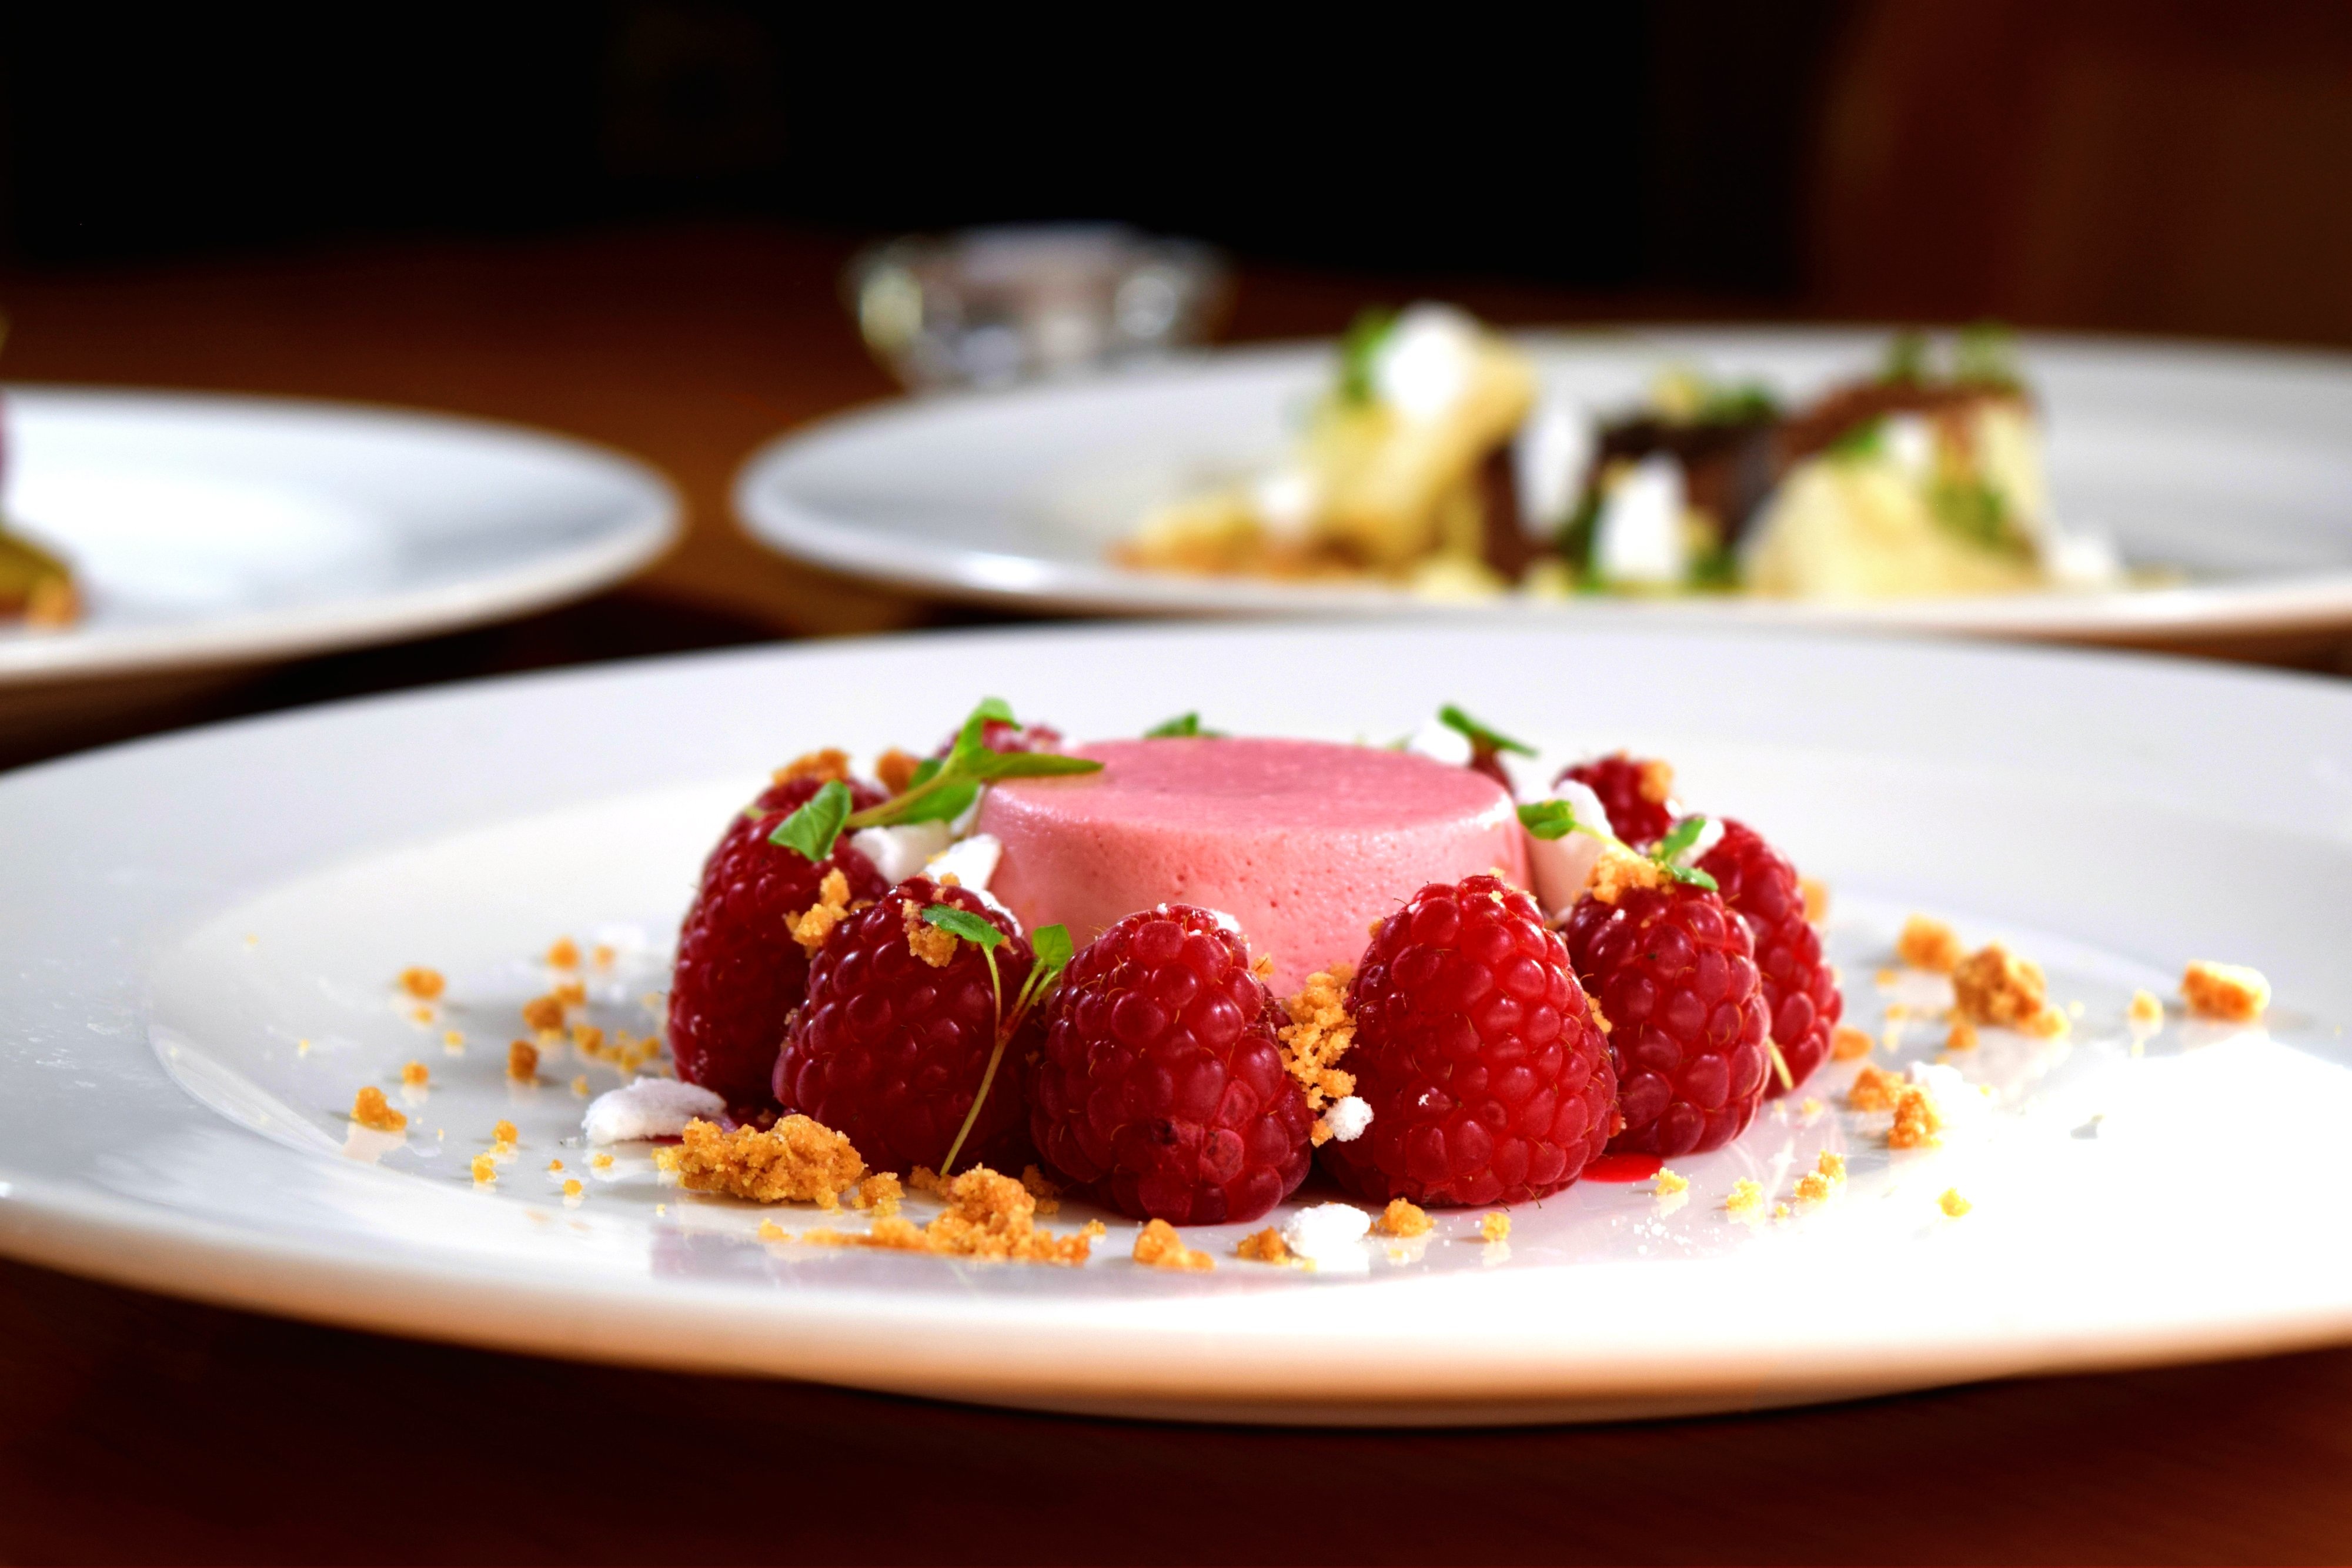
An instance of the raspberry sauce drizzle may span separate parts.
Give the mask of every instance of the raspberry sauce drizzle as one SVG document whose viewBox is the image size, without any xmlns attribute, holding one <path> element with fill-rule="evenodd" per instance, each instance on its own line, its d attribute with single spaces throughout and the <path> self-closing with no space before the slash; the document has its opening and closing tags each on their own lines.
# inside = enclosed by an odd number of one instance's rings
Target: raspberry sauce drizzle
<svg viewBox="0 0 2352 1568">
<path fill-rule="evenodd" d="M 1660 1156 L 1640 1154 L 1612 1154 L 1602 1155 L 1588 1163 L 1580 1173 L 1583 1180 L 1609 1183 L 1632 1183 L 1653 1178 L 1664 1166 L 1664 1160 Z"/>
</svg>

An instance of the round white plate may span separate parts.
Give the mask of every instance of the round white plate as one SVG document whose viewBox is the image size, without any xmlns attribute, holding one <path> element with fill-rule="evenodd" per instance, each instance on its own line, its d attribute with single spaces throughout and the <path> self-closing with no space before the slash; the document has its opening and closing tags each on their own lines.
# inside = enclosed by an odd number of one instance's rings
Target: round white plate
<svg viewBox="0 0 2352 1568">
<path fill-rule="evenodd" d="M 754 534 L 779 549 L 833 568 L 938 593 L 1039 608 L 1153 612 L 1492 615 L 1492 605 L 1431 602 L 1392 591 L 1138 573 L 1111 566 L 1106 554 L 1150 507 L 1268 460 L 1328 379 L 1331 349 L 1319 344 L 1223 352 L 1150 371 L 1007 392 L 940 395 L 842 415 L 775 440 L 753 455 L 737 479 L 736 507 Z M 2074 637 L 2220 635 L 2352 624 L 2352 356 L 2029 334 L 2021 348 L 2049 420 L 2049 478 L 2061 517 L 2112 532 L 2133 565 L 2182 568 L 2187 582 L 2159 590 L 1831 604 L 1738 599 L 1652 602 L 1580 598 L 1546 608 L 1587 624 L 1654 623 L 1660 616 L 1799 625 L 1860 624 Z M 1888 338 L 1886 330 L 1653 329 L 1524 335 L 1549 387 L 1603 413 L 1635 403 L 1662 368 L 1678 363 L 1769 383 L 1794 398 L 1875 368 Z"/>
<path fill-rule="evenodd" d="M 646 464 L 587 443 L 524 428 L 446 415 L 292 400 L 16 385 L 0 397 L 6 448 L 5 509 L 13 522 L 73 564 L 89 612 L 66 631 L 0 630 L 0 685 L 136 673 L 311 653 L 477 624 L 577 598 L 625 577 L 656 557 L 675 537 L 681 508 L 671 485 Z"/>
<path fill-rule="evenodd" d="M 562 1355 L 782 1375 L 975 1401 L 1214 1419 L 1504 1422 L 1742 1408 L 1995 1376 L 2268 1351 L 2352 1336 L 2352 1212 L 2340 1188 L 2352 1012 L 2352 687 L 2108 655 L 1841 640 L 1429 626 L 1048 630 L 892 640 L 653 662 L 341 706 L 129 746 L 0 778 L 0 1249 L 110 1279 L 286 1313 Z M 1310 1274 L 1235 1260 L 1239 1226 L 1197 1231 L 1215 1272 L 1171 1276 L 1129 1262 L 1133 1226 L 1116 1222 L 1087 1268 L 985 1265 L 760 1241 L 760 1209 L 661 1186 L 641 1148 L 604 1173 L 584 1166 L 572 1076 L 609 1086 L 610 1070 L 558 1056 L 530 1089 L 504 1078 L 505 1049 L 559 933 L 619 950 L 593 990 L 604 1024 L 639 1030 L 703 851 L 773 764 L 806 747 L 927 744 L 984 692 L 1083 736 L 1129 734 L 1186 707 L 1233 731 L 1386 738 L 1451 699 L 1565 752 L 1630 744 L 1675 759 L 1687 800 L 1759 822 L 1836 894 L 1831 937 L 1857 1022 L 1877 1031 L 1890 998 L 1873 983 L 1903 915 L 1927 908 L 2039 959 L 2079 1017 L 2061 1042 L 1993 1032 L 1958 1064 L 1995 1096 L 1937 1151 L 1888 1151 L 1884 1119 L 1839 1109 L 1852 1064 L 1823 1070 L 1818 1112 L 1783 1103 L 1728 1149 L 1676 1164 L 1692 1184 L 1679 1207 L 1638 1185 L 1584 1185 L 1516 1213 L 1507 1252 L 1476 1239 L 1475 1214 L 1446 1215 L 1427 1243 Z M 2259 964 L 2279 989 L 2267 1030 L 2168 1021 L 2136 1052 L 2124 1017 L 2133 987 L 2168 990 L 2191 956 Z M 1845 1151 L 1852 1180 L 1820 1209 L 1749 1226 L 1724 1207 L 1743 1176 L 1783 1200 L 1822 1147 Z M 403 1142 L 353 1131 L 345 1112 L 413 1059 L 432 1071 Z M 467 1174 L 502 1116 L 522 1128 L 521 1154 L 486 1193 Z M 446 1005 L 420 1021 L 391 985 L 412 964 L 448 975 Z M 1914 1023 L 1895 1059 L 1930 1057 L 1941 1030 Z M 1956 1221 L 1937 1206 L 1948 1187 L 1975 1205 Z"/>
</svg>

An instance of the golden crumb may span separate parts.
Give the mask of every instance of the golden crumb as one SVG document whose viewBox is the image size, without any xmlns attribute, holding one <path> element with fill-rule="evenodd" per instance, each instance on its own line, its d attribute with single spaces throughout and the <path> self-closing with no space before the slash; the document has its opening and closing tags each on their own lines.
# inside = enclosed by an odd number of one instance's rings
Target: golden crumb
<svg viewBox="0 0 2352 1568">
<path fill-rule="evenodd" d="M 1897 1094 L 1894 1107 L 1894 1121 L 1888 1135 L 1888 1147 L 1898 1150 L 1937 1146 L 1943 1123 L 1931 1096 L 1921 1087 L 1906 1086 Z"/>
<path fill-rule="evenodd" d="M 1252 975 L 1262 982 L 1270 981 L 1275 968 L 1275 961 L 1271 953 L 1265 953 L 1257 956 L 1252 962 L 1250 967 Z"/>
<path fill-rule="evenodd" d="M 1896 953 L 1902 963 L 1934 973 L 1951 974 L 1961 962 L 1965 951 L 1956 933 L 1948 924 L 1926 915 L 1914 914 L 1906 921 L 1897 939 Z"/>
<path fill-rule="evenodd" d="M 1800 886 L 1805 917 L 1809 924 L 1820 925 L 1825 923 L 1830 906 L 1830 891 L 1826 883 L 1810 877 L 1800 877 Z"/>
<path fill-rule="evenodd" d="M 2187 965 L 2180 988 L 2191 1015 L 2231 1022 L 2248 1023 L 2259 1019 L 2266 1010 L 2272 997 L 2271 984 L 2262 973 L 2251 967 L 2199 959 Z"/>
<path fill-rule="evenodd" d="M 590 1091 L 589 1080 L 584 1075 L 578 1075 L 572 1080 L 570 1087 L 574 1094 L 583 1097 L 587 1096 Z"/>
<path fill-rule="evenodd" d="M 917 1166 L 907 1178 L 906 1185 L 908 1190 L 945 1198 L 948 1194 L 948 1184 L 933 1170 L 929 1166 Z"/>
<path fill-rule="evenodd" d="M 461 1031 L 451 1030 L 444 1032 L 443 1040 L 445 1051 L 454 1053 L 462 1051 L 467 1042 L 466 1037 Z"/>
<path fill-rule="evenodd" d="M 1045 1176 L 1037 1165 L 1032 1164 L 1024 1167 L 1019 1179 L 1036 1203 L 1036 1212 L 1041 1215 L 1049 1215 L 1058 1212 L 1060 1187 Z"/>
<path fill-rule="evenodd" d="M 1670 1169 L 1662 1167 L 1654 1179 L 1654 1191 L 1657 1196 L 1664 1197 L 1685 1192 L 1689 1186 L 1688 1178 Z"/>
<path fill-rule="evenodd" d="M 894 747 L 886 751 L 876 762 L 876 777 L 888 793 L 894 796 L 903 793 L 910 787 L 914 774 L 920 766 L 920 759 L 903 749 Z"/>
<path fill-rule="evenodd" d="M 1938 1207 L 1947 1217 L 1956 1218 L 1969 1213 L 1973 1205 L 1959 1194 L 1956 1188 L 1948 1188 L 1938 1197 Z"/>
<path fill-rule="evenodd" d="M 562 1189 L 563 1196 L 568 1199 L 576 1199 L 582 1197 L 584 1192 L 584 1186 L 577 1177 L 565 1179 Z"/>
<path fill-rule="evenodd" d="M 1843 1155 L 1834 1151 L 1824 1150 L 1820 1152 L 1816 1164 L 1816 1172 L 1833 1182 L 1843 1183 L 1846 1178 L 1846 1163 Z"/>
<path fill-rule="evenodd" d="M 1791 1213 L 1790 1206 L 1786 1201 L 1774 1204 L 1772 1214 L 1774 1218 L 1784 1219 L 1790 1218 Z"/>
<path fill-rule="evenodd" d="M 1671 765 L 1660 758 L 1643 761 L 1639 769 L 1637 790 L 1643 800 L 1654 805 L 1665 805 L 1671 800 L 1675 774 Z"/>
<path fill-rule="evenodd" d="M 575 1046 L 586 1059 L 595 1060 L 603 1053 L 604 1043 L 604 1032 L 600 1027 L 584 1023 L 572 1025 L 572 1038 Z"/>
<path fill-rule="evenodd" d="M 497 1163 L 493 1155 L 486 1153 L 474 1156 L 470 1164 L 472 1178 L 477 1184 L 488 1184 L 495 1181 L 497 1177 Z"/>
<path fill-rule="evenodd" d="M 850 1195 L 849 1201 L 852 1207 L 875 1212 L 878 1217 L 888 1218 L 898 1214 L 904 1190 L 898 1177 L 891 1173 L 877 1173 L 864 1177 Z"/>
<path fill-rule="evenodd" d="M 1213 1260 L 1207 1252 L 1185 1247 L 1174 1228 L 1163 1219 L 1153 1218 L 1140 1228 L 1132 1251 L 1133 1260 L 1144 1266 L 1171 1270 L 1205 1271 L 1213 1269 Z"/>
<path fill-rule="evenodd" d="M 517 1040 L 510 1042 L 508 1058 L 507 1074 L 510 1079 L 520 1082 L 530 1082 L 535 1078 L 539 1062 L 539 1053 L 536 1047 L 525 1040 Z"/>
<path fill-rule="evenodd" d="M 1979 1036 L 1976 1025 L 1966 1017 L 1956 1015 L 1952 1020 L 1944 1043 L 1944 1050 L 1956 1051 L 1972 1050 L 1979 1045 Z"/>
<path fill-rule="evenodd" d="M 715 1124 L 698 1118 L 689 1122 L 683 1134 L 674 1166 L 683 1185 L 690 1190 L 722 1193 L 760 1202 L 813 1201 L 828 1209 L 837 1206 L 837 1194 L 856 1185 L 866 1174 L 866 1165 L 847 1138 L 803 1115 L 792 1114 L 765 1130 L 746 1126 L 723 1134 Z"/>
<path fill-rule="evenodd" d="M 608 970 L 614 967 L 617 957 L 617 950 L 610 944 L 597 944 L 591 951 L 591 962 L 598 970 Z"/>
<path fill-rule="evenodd" d="M 772 784 L 783 784 L 804 779 L 847 781 L 850 774 L 849 759 L 845 752 L 837 748 L 826 748 L 803 754 L 772 773 Z"/>
<path fill-rule="evenodd" d="M 1615 844 L 1606 844 L 1595 865 L 1588 892 L 1601 903 L 1614 904 L 1625 890 L 1657 887 L 1664 881 L 1664 873 L 1655 862 Z"/>
<path fill-rule="evenodd" d="M 2134 1025 L 2145 1026 L 2160 1024 L 2165 1017 L 2164 1004 L 2155 994 L 2144 988 L 2135 990 L 2126 1011 L 2127 1021 Z"/>
<path fill-rule="evenodd" d="M 1268 1263 L 1281 1263 L 1289 1260 L 1291 1253 L 1278 1229 L 1270 1227 L 1244 1237 L 1236 1246 L 1235 1255 L 1241 1259 Z"/>
<path fill-rule="evenodd" d="M 1482 1217 L 1479 1228 L 1482 1239 L 1487 1242 L 1501 1242 L 1507 1239 L 1511 1232 L 1511 1218 L 1507 1213 L 1497 1210 L 1489 1212 Z"/>
<path fill-rule="evenodd" d="M 527 1000 L 521 1009 L 521 1017 L 527 1027 L 536 1031 L 561 1030 L 564 1021 L 564 1006 L 561 999 L 551 994 Z"/>
<path fill-rule="evenodd" d="M 837 868 L 828 871 L 819 884 L 817 903 L 791 920 L 790 933 L 795 942 L 806 952 L 814 953 L 848 912 L 849 889 L 845 874 Z"/>
<path fill-rule="evenodd" d="M 415 967 L 403 971 L 398 978 L 398 986 L 408 995 L 420 1000 L 432 1001 L 441 997 L 446 989 L 446 978 L 437 971 L 428 967 Z"/>
<path fill-rule="evenodd" d="M 419 1024 L 429 1025 L 436 1019 L 434 1009 L 430 1006 L 419 1004 L 412 1009 L 410 1014 L 412 1020 Z"/>
<path fill-rule="evenodd" d="M 593 1169 L 601 1170 L 607 1170 L 612 1168 L 615 1163 L 613 1155 L 606 1153 L 598 1153 L 591 1157 L 590 1165 Z"/>
<path fill-rule="evenodd" d="M 1900 983 L 1898 971 L 1891 967 L 1882 967 L 1875 971 L 1874 977 L 1874 984 L 1881 989 L 1891 988 Z"/>
<path fill-rule="evenodd" d="M 1434 1228 L 1433 1222 L 1424 1210 L 1402 1197 L 1391 1200 L 1372 1228 L 1381 1234 L 1402 1238 L 1411 1238 L 1428 1234 Z"/>
<path fill-rule="evenodd" d="M 1831 1195 L 1832 1184 L 1827 1177 L 1816 1172 L 1801 1176 L 1795 1186 L 1794 1195 L 1798 1201 L 1814 1203 L 1824 1201 Z"/>
<path fill-rule="evenodd" d="M 566 1008 L 576 1008 L 584 1006 L 587 1001 L 584 982 L 578 980 L 561 981 L 551 988 L 550 994 L 558 1004 Z"/>
<path fill-rule="evenodd" d="M 1975 1023 L 2011 1027 L 2042 1035 L 2063 1030 L 2064 1016 L 2048 1006 L 2046 980 L 2039 966 L 2011 952 L 1997 941 L 1963 958 L 1952 972 L 1956 1016 Z"/>
<path fill-rule="evenodd" d="M 1336 1065 L 1353 1045 L 1355 1026 L 1346 996 L 1353 967 L 1343 964 L 1308 976 L 1298 993 L 1281 1003 L 1290 1021 L 1276 1030 L 1283 1066 L 1304 1092 L 1309 1112 L 1319 1115 L 1330 1103 L 1353 1093 L 1355 1078 Z M 1310 1135 L 1318 1146 L 1331 1136 L 1329 1128 L 1318 1119 Z"/>
<path fill-rule="evenodd" d="M 1892 1111 L 1899 1094 L 1908 1084 L 1901 1074 L 1866 1063 L 1860 1071 L 1847 1095 L 1847 1108 L 1859 1112 Z"/>
<path fill-rule="evenodd" d="M 1588 992 L 1586 998 L 1588 1010 L 1594 1025 L 1604 1036 L 1612 1034 L 1614 1027 L 1603 1012 L 1598 998 Z"/>
<path fill-rule="evenodd" d="M 957 949 L 957 939 L 953 934 L 923 919 L 920 907 L 910 902 L 905 905 L 903 917 L 909 953 L 931 967 L 944 967 L 954 959 Z"/>
<path fill-rule="evenodd" d="M 382 1089 L 370 1084 L 357 1091 L 350 1114 L 351 1119 L 364 1127 L 386 1133 L 403 1130 L 408 1123 L 404 1113 L 390 1106 Z"/>
<path fill-rule="evenodd" d="M 510 1147 L 519 1142 L 519 1129 L 510 1120 L 500 1120 L 493 1125 L 493 1139 L 496 1144 Z"/>
<path fill-rule="evenodd" d="M 1800 1102 L 1798 1108 L 1801 1116 L 1809 1122 L 1818 1116 L 1824 1108 L 1823 1103 L 1815 1097 L 1808 1096 Z"/>
<path fill-rule="evenodd" d="M 901 1218 L 881 1218 L 864 1235 L 817 1228 L 803 1235 L 802 1240 L 820 1245 L 852 1246 L 995 1260 L 1017 1260 L 1077 1266 L 1089 1260 L 1093 1240 L 1106 1233 L 1101 1221 L 1091 1221 L 1076 1233 L 1057 1234 L 1034 1226 L 1035 1200 L 1018 1180 L 976 1166 L 947 1184 L 946 1194 L 951 1207 L 921 1229 Z"/>
<path fill-rule="evenodd" d="M 544 956 L 544 962 L 551 967 L 568 970 L 578 968 L 580 961 L 580 951 L 575 942 L 568 936 L 561 936 L 552 944 Z"/>
<path fill-rule="evenodd" d="M 562 1161 L 559 1158 L 550 1160 L 547 1169 L 550 1173 L 561 1173 L 565 1168 Z"/>
<path fill-rule="evenodd" d="M 791 1240 L 790 1233 L 778 1225 L 771 1218 L 763 1218 L 757 1230 L 757 1239 L 764 1242 L 778 1242 Z"/>
<path fill-rule="evenodd" d="M 420 1061 L 411 1061 L 404 1065 L 401 1071 L 401 1077 L 404 1086 L 410 1089 L 424 1089 L 429 1084 L 429 1069 Z"/>
<path fill-rule="evenodd" d="M 1833 1030 L 1831 1043 L 1831 1053 L 1833 1060 L 1843 1061 L 1858 1060 L 1870 1054 L 1874 1044 L 1868 1031 L 1842 1024 Z"/>
<path fill-rule="evenodd" d="M 1759 1183 L 1750 1178 L 1742 1178 L 1736 1182 L 1725 1206 L 1729 1212 L 1741 1216 L 1759 1215 L 1764 1211 L 1767 1199 L 1764 1190 Z"/>
</svg>

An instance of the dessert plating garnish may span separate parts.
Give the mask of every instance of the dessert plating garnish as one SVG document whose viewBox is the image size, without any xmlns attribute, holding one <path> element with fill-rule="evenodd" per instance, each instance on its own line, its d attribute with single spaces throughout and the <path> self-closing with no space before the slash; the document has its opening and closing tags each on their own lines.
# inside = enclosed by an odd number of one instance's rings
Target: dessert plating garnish
<svg viewBox="0 0 2352 1568">
<path fill-rule="evenodd" d="M 1198 711 L 1188 711 L 1144 731 L 1143 738 L 1170 738 L 1187 737 L 1223 738 L 1223 732 L 1202 727 Z"/>
<path fill-rule="evenodd" d="M 1644 854 L 1603 828 L 1578 820 L 1573 803 L 1562 799 L 1550 799 L 1517 806 L 1519 821 L 1532 836 L 1552 841 L 1573 832 L 1586 833 L 1633 856 L 1651 861 L 1667 880 L 1717 892 L 1717 881 L 1709 873 L 1686 862 L 1714 847 L 1706 838 L 1709 819 L 1702 815 L 1685 817 Z"/>
</svg>

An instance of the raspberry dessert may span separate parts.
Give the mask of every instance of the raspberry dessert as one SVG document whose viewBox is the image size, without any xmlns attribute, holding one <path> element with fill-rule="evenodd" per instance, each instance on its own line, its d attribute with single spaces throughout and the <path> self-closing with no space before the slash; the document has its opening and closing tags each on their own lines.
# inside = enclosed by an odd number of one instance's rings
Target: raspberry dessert
<svg viewBox="0 0 2352 1568">
<path fill-rule="evenodd" d="M 990 887 L 1025 923 L 1065 923 L 1082 943 L 1128 915 L 1168 901 L 1219 909 L 1237 920 L 1259 953 L 1273 957 L 1272 985 L 1286 995 L 1311 974 L 1355 958 L 1369 922 L 1391 911 L 1406 890 L 1498 867 L 1516 883 L 1526 881 L 1526 849 L 1508 793 L 1486 777 L 1411 753 L 1305 740 L 1173 737 L 1104 742 L 1076 747 L 1072 754 L 1102 765 L 1088 778 L 1020 780 L 992 788 L 982 803 L 977 829 L 1003 841 L 1003 860 Z"/>
<path fill-rule="evenodd" d="M 1264 1214 L 1298 1186 L 1308 1170 L 1312 1120 L 1305 1097 L 1285 1069 L 1275 1032 L 1279 1015 L 1241 936 L 1211 910 L 1165 904 L 1121 918 L 1078 953 L 1046 1009 L 1043 1041 L 1028 1076 L 1031 1133 L 1047 1165 L 1067 1181 L 1129 1217 L 1186 1225 L 1246 1221 Z"/>
<path fill-rule="evenodd" d="M 952 1154 L 1016 1171 L 1026 1155 L 1020 1086 L 1014 1071 L 992 1071 L 1006 1003 L 1024 989 L 1033 967 L 1032 949 L 1011 921 L 970 890 L 918 877 L 902 883 L 844 921 L 826 936 L 808 967 L 806 1002 L 794 1018 L 773 1070 L 774 1098 L 785 1111 L 806 1115 L 848 1138 L 870 1166 L 889 1171 L 946 1167 Z M 984 947 L 924 918 L 934 905 L 963 911 L 1000 933 L 1003 939 Z"/>
<path fill-rule="evenodd" d="M 1350 991 L 1356 1035 L 1346 1063 L 1372 1117 L 1363 1137 L 1322 1147 L 1325 1168 L 1354 1196 L 1378 1204 L 1401 1197 L 1417 1205 L 1487 1205 L 1534 1199 L 1568 1185 L 1605 1146 L 1617 1122 L 1611 1056 L 1563 947 L 1529 896 L 1496 875 L 1476 874 L 1454 883 L 1432 883 L 1378 925 Z"/>
<path fill-rule="evenodd" d="M 1786 1077 L 1777 1069 L 1769 1074 L 1764 1098 L 1774 1099 L 1802 1084 L 1827 1057 L 1844 1008 L 1834 972 L 1823 958 L 1819 934 L 1808 920 L 1801 882 L 1795 867 L 1744 823 L 1726 820 L 1722 838 L 1696 864 L 1717 881 L 1724 904 L 1748 927 L 1769 1021 L 1769 1032 L 1780 1055 Z"/>
<path fill-rule="evenodd" d="M 1672 795 L 1673 771 L 1664 762 L 1633 758 L 1622 751 L 1564 769 L 1554 783 L 1574 781 L 1591 789 L 1607 813 L 1613 833 L 1630 846 L 1643 850 L 1664 836 L 1677 813 Z"/>
<path fill-rule="evenodd" d="M 845 843 L 817 862 L 769 840 L 776 822 L 807 804 L 829 783 L 841 782 L 858 809 L 879 805 L 884 797 L 870 786 L 847 780 L 845 758 L 838 752 L 803 758 L 731 821 L 704 865 L 699 887 L 680 932 L 668 1008 L 668 1034 L 679 1077 L 719 1093 L 741 1114 L 771 1108 L 770 1081 L 789 1016 L 805 996 L 810 955 L 794 929 L 811 911 L 821 907 L 827 875 L 840 874 L 846 902 L 880 896 L 887 886 L 864 854 Z"/>
<path fill-rule="evenodd" d="M 1767 1011 L 1748 928 L 1727 912 L 1720 896 L 1700 885 L 1663 879 L 1654 886 L 1618 889 L 1612 900 L 1588 894 L 1570 914 L 1564 933 L 1576 972 L 1608 1018 L 1623 1127 L 1610 1143 L 1611 1152 L 1674 1157 L 1719 1147 L 1748 1127 L 1761 1101 L 1768 1074 Z"/>
</svg>

